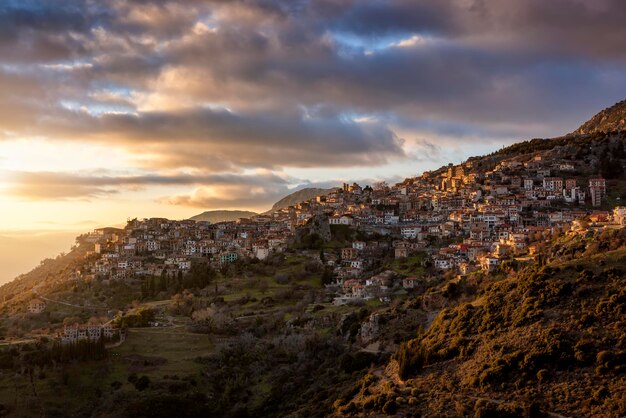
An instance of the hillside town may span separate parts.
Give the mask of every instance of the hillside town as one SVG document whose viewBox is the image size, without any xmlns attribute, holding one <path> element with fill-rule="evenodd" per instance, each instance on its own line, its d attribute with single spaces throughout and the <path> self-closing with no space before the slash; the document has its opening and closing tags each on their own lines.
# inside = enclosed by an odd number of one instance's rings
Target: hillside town
<svg viewBox="0 0 626 418">
<path fill-rule="evenodd" d="M 494 272 L 508 259 L 534 256 L 534 242 L 547 232 L 583 232 L 590 228 L 626 225 L 626 208 L 619 206 L 606 211 L 607 188 L 605 179 L 598 177 L 580 177 L 581 164 L 571 160 L 545 159 L 538 154 L 524 158 L 494 161 L 490 169 L 478 168 L 471 159 L 460 165 L 450 165 L 391 186 L 383 182 L 363 187 L 358 184 L 345 184 L 325 195 L 267 214 L 214 224 L 204 221 L 183 220 L 179 221 L 157 218 L 129 220 L 125 228 L 99 228 L 76 239 L 79 244 L 92 246 L 81 271 L 75 271 L 75 277 L 99 280 L 106 284 L 116 280 L 139 284 L 145 276 L 176 277 L 188 273 L 195 263 L 211 264 L 215 269 L 245 259 L 263 259 L 292 247 L 299 228 L 307 227 L 314 218 L 326 228 L 345 228 L 358 231 L 363 238 L 349 242 L 349 246 L 319 253 L 304 250 L 300 252 L 321 262 L 331 269 L 335 282 L 327 288 L 335 291 L 335 304 L 342 304 L 377 297 L 385 302 L 398 287 L 407 291 L 419 288 L 424 278 L 399 276 L 374 269 L 385 254 L 401 261 L 420 253 L 422 263 L 442 272 L 464 276 L 474 271 Z M 35 315 L 46 309 L 43 301 L 34 299 L 27 310 Z"/>
</svg>

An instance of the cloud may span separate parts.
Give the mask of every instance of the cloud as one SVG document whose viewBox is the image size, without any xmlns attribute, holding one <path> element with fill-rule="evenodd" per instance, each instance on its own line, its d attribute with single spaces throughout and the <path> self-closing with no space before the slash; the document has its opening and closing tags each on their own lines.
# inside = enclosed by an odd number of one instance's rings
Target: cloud
<svg viewBox="0 0 626 418">
<path fill-rule="evenodd" d="M 281 198 L 298 190 L 309 187 L 322 188 L 337 187 L 343 183 L 356 181 L 362 184 L 372 184 L 380 179 L 374 178 L 352 179 L 339 179 L 315 182 L 265 170 L 258 170 L 253 173 L 224 173 L 214 174 L 208 173 L 159 175 L 154 173 L 139 175 L 130 175 L 112 172 L 96 173 L 21 172 L 11 171 L 0 171 L 0 175 L 4 175 L 10 180 L 6 195 L 32 201 L 51 200 L 86 200 L 115 195 L 123 192 L 130 193 L 140 191 L 150 187 L 173 188 L 188 190 L 184 193 L 157 197 L 156 202 L 164 204 L 212 209 L 235 208 L 245 208 L 256 209 L 270 206 Z M 399 176 L 393 176 L 383 179 L 389 182 L 398 182 L 403 179 Z M 51 221 L 38 221 L 42 223 L 54 223 Z M 83 221 L 82 223 L 92 223 L 95 221 Z"/>
<path fill-rule="evenodd" d="M 205 208 L 258 208 L 270 205 L 291 192 L 286 186 L 269 183 L 263 183 L 265 184 L 253 186 L 239 184 L 233 185 L 204 186 L 194 189 L 191 193 L 172 196 L 159 199 L 160 202 L 176 205 Z"/>
<path fill-rule="evenodd" d="M 231 174 L 227 173 L 213 174 L 180 174 L 162 175 L 153 173 L 142 175 L 127 175 L 116 173 L 108 173 L 108 175 L 97 175 L 85 173 L 33 172 L 0 171 L 3 176 L 9 179 L 9 186 L 5 193 L 12 196 L 30 200 L 50 199 L 54 200 L 75 199 L 83 199 L 119 193 L 120 189 L 125 189 L 137 191 L 149 186 L 179 186 L 202 185 L 216 189 L 239 188 L 247 188 L 253 191 L 258 190 L 267 185 L 281 186 L 285 190 L 288 185 L 297 180 L 284 176 L 280 176 L 274 173 L 261 171 L 254 174 Z"/>
<path fill-rule="evenodd" d="M 95 141 L 120 142 L 129 147 L 142 146 L 146 143 L 151 144 L 163 158 L 158 163 L 172 161 L 185 166 L 184 161 L 176 162 L 181 155 L 189 159 L 187 165 L 198 167 L 213 159 L 222 160 L 226 158 L 235 166 L 274 167 L 278 165 L 317 166 L 372 164 L 381 164 L 390 158 L 403 156 L 402 141 L 390 129 L 375 123 L 361 123 L 337 116 L 311 118 L 298 113 L 284 114 L 269 114 L 264 112 L 239 114 L 222 109 L 195 109 L 189 111 L 167 112 L 146 112 L 139 114 L 117 114 L 113 113 L 97 116 L 84 112 L 66 112 L 62 117 L 44 122 L 46 132 L 54 131 L 65 137 L 88 138 Z M 196 154 L 195 160 L 189 151 Z"/>
<path fill-rule="evenodd" d="M 254 196 L 211 177 L 193 178 L 167 173 L 200 172 L 205 176 L 240 176 L 249 170 L 324 167 L 368 167 L 416 159 L 415 147 L 422 158 L 435 158 L 445 146 L 452 148 L 474 143 L 501 144 L 530 137 L 556 135 L 570 131 L 596 110 L 619 100 L 626 89 L 625 6 L 621 0 L 421 0 L 348 0 L 252 1 L 84 0 L 23 2 L 10 0 L 0 5 L 0 139 L 27 137 L 104 144 L 136 154 L 134 170 L 155 173 L 143 178 L 124 176 L 103 177 L 49 174 L 46 179 L 22 173 L 12 194 L 51 199 L 95 198 L 132 188 L 172 185 L 191 186 L 197 191 L 170 199 L 174 203 L 217 202 L 229 193 L 261 199 L 286 191 L 278 180 Z"/>
</svg>

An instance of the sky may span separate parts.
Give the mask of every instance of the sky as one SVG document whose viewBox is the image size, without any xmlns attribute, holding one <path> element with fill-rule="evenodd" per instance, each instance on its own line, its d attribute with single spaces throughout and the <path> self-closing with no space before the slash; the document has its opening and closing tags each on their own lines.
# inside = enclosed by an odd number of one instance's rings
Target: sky
<svg viewBox="0 0 626 418">
<path fill-rule="evenodd" d="M 127 218 L 158 216 L 181 219 L 212 209 L 265 210 L 283 196 L 299 188 L 336 186 L 345 181 L 397 180 L 527 139 L 556 136 L 572 131 L 598 111 L 626 97 L 626 3 L 622 0 L 203 0 L 176 1 L 160 0 L 3 0 L 0 9 L 0 237 L 88 230 L 98 226 L 123 224 Z"/>
</svg>

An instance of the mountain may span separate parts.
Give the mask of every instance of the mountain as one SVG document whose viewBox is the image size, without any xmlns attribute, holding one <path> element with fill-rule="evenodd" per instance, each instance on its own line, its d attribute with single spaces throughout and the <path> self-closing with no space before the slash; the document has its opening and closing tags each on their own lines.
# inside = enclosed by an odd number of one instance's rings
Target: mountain
<svg viewBox="0 0 626 418">
<path fill-rule="evenodd" d="M 626 130 L 626 100 L 623 100 L 610 107 L 607 108 L 598 113 L 578 128 L 574 133 L 577 134 L 582 134 L 603 133 Z"/>
<path fill-rule="evenodd" d="M 292 193 L 284 197 L 274 204 L 270 210 L 264 213 L 270 213 L 314 198 L 318 196 L 324 196 L 336 189 L 309 188 L 305 188 Z M 206 211 L 189 219 L 199 221 L 207 221 L 214 223 L 230 221 L 234 221 L 240 218 L 249 218 L 258 214 L 250 211 L 232 210 L 215 210 L 211 211 Z"/>
<path fill-rule="evenodd" d="M 257 213 L 249 211 L 233 210 L 215 210 L 211 211 L 206 211 L 198 215 L 194 216 L 189 219 L 199 221 L 208 221 L 212 223 L 225 222 L 230 221 L 234 221 L 240 218 L 249 218 L 253 216 L 257 215 Z"/>
<path fill-rule="evenodd" d="M 323 196 L 327 195 L 332 192 L 334 188 L 327 189 L 317 188 L 305 188 L 292 193 L 285 197 L 281 199 L 272 206 L 270 212 L 282 209 L 314 198 L 318 196 Z"/>
</svg>

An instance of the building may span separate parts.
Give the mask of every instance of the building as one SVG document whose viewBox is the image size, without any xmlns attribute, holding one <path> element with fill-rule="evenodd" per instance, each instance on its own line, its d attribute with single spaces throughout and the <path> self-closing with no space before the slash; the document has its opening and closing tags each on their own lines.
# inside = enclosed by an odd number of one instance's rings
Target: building
<svg viewBox="0 0 626 418">
<path fill-rule="evenodd" d="M 563 179 L 559 177 L 545 177 L 543 180 L 543 186 L 545 190 L 553 191 L 557 191 L 560 192 L 563 188 Z"/>
<path fill-rule="evenodd" d="M 358 257 L 358 251 L 356 248 L 348 247 L 347 248 L 343 248 L 341 251 L 341 256 L 343 260 L 350 260 L 354 259 Z"/>
<path fill-rule="evenodd" d="M 527 190 L 533 190 L 534 184 L 534 182 L 532 178 L 525 178 L 523 182 L 524 184 L 524 189 Z"/>
<path fill-rule="evenodd" d="M 491 272 L 495 270 L 499 267 L 501 263 L 501 259 L 498 257 L 487 255 L 486 255 L 479 260 L 482 271 Z"/>
<path fill-rule="evenodd" d="M 618 206 L 620 207 L 615 207 L 613 211 L 613 222 L 618 225 L 625 226 L 626 224 L 626 207 L 622 206 Z"/>
<path fill-rule="evenodd" d="M 420 279 L 416 277 L 407 277 L 403 279 L 402 284 L 404 289 L 414 289 L 420 286 Z"/>
<path fill-rule="evenodd" d="M 352 245 L 353 248 L 358 250 L 360 251 L 365 250 L 366 246 L 366 243 L 362 241 L 354 241 Z"/>
<path fill-rule="evenodd" d="M 33 299 L 28 303 L 27 308 L 28 312 L 34 314 L 38 314 L 42 313 L 45 309 L 47 304 L 43 301 L 39 299 Z"/>
<path fill-rule="evenodd" d="M 354 220 L 352 216 L 348 215 L 344 215 L 340 216 L 333 216 L 329 217 L 329 221 L 330 225 L 352 225 L 354 224 Z"/>
<path fill-rule="evenodd" d="M 269 255 L 269 248 L 265 247 L 256 247 L 254 250 L 254 254 L 257 259 L 262 260 L 266 259 Z"/>
<path fill-rule="evenodd" d="M 605 179 L 601 178 L 590 178 L 589 181 L 589 188 L 592 201 L 592 206 L 600 206 L 605 198 L 606 196 L 606 186 Z"/>
<path fill-rule="evenodd" d="M 228 263 L 232 263 L 235 262 L 238 258 L 238 256 L 236 252 L 229 252 L 220 255 L 220 263 L 224 264 Z"/>
<path fill-rule="evenodd" d="M 404 258 L 408 257 L 408 248 L 404 247 L 397 247 L 399 248 L 395 248 L 394 254 L 396 259 Z"/>
</svg>

